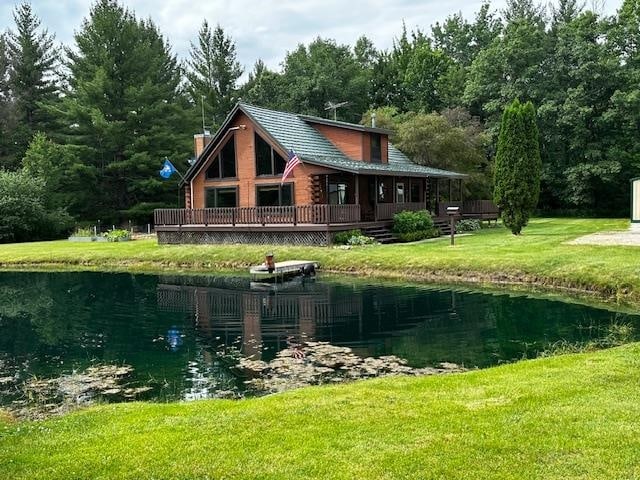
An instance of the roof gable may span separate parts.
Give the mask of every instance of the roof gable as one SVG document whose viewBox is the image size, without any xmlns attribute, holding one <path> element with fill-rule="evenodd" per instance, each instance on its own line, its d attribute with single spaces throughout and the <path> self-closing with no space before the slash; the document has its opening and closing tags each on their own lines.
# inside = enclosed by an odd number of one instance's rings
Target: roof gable
<svg viewBox="0 0 640 480">
<path fill-rule="evenodd" d="M 303 162 L 328 167 L 353 173 L 357 173 L 440 177 L 461 178 L 467 175 L 428 167 L 416 164 L 390 143 L 388 147 L 388 163 L 374 163 L 352 160 L 343 153 L 314 127 L 310 123 L 323 123 L 345 128 L 351 128 L 355 125 L 329 121 L 319 122 L 317 118 L 263 108 L 240 102 L 234 107 L 212 139 L 185 176 L 187 182 L 200 170 L 202 164 L 216 145 L 228 131 L 229 125 L 238 112 L 242 111 L 268 135 L 270 140 L 285 151 L 294 150 Z M 367 129 L 372 131 L 382 129 Z"/>
</svg>

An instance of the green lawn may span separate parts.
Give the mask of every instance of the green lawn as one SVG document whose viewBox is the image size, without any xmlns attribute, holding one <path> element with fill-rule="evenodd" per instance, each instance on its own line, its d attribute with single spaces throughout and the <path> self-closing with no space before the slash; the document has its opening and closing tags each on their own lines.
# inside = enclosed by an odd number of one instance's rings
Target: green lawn
<svg viewBox="0 0 640 480">
<path fill-rule="evenodd" d="M 109 244 L 105 243 L 86 244 L 63 241 L 5 245 L 0 246 L 0 268 L 78 268 L 110 270 L 154 271 L 165 270 L 206 271 L 237 269 L 263 261 L 265 251 L 274 249 L 278 260 L 297 258 L 319 260 L 325 271 L 414 280 L 434 280 L 442 282 L 462 282 L 534 284 L 593 292 L 608 300 L 640 305 L 640 247 L 566 245 L 567 240 L 598 231 L 623 230 L 628 228 L 628 220 L 558 219 L 534 219 L 521 236 L 515 237 L 502 228 L 487 229 L 474 235 L 458 238 L 456 247 L 450 247 L 447 238 L 415 244 L 362 247 L 346 250 L 335 248 L 233 245 L 189 246 L 160 246 L 151 240 Z"/>
<path fill-rule="evenodd" d="M 10 479 L 95 479 L 312 478 L 379 479 L 383 478 L 628 479 L 640 477 L 640 344 L 634 344 L 605 351 L 532 360 L 486 370 L 441 377 L 379 379 L 338 386 L 308 388 L 263 398 L 240 401 L 201 401 L 192 403 L 107 405 L 38 423 L 5 424 L 0 430 L 0 477 Z"/>
</svg>

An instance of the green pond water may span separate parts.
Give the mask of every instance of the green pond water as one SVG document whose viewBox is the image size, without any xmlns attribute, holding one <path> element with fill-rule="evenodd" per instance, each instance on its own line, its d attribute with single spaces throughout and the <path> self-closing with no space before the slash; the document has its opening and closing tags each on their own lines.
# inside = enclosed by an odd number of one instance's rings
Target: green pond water
<svg viewBox="0 0 640 480">
<path fill-rule="evenodd" d="M 22 273 L 0 272 L 0 405 L 11 405 L 25 396 L 24 385 L 34 379 L 48 379 L 81 371 L 93 365 L 130 365 L 133 369 L 128 382 L 152 387 L 142 398 L 160 400 L 215 398 L 219 392 L 242 391 L 244 379 L 235 372 L 227 356 L 230 350 L 255 359 L 270 360 L 293 339 L 297 342 L 313 340 L 350 347 L 357 356 L 395 355 L 407 360 L 410 366 L 421 367 L 447 362 L 481 368 L 534 356 L 561 340 L 577 344 L 605 337 L 613 325 L 630 325 L 634 334 L 640 330 L 640 317 L 582 305 L 516 295 L 479 293 L 427 287 L 358 283 L 345 279 L 298 283 L 277 291 L 252 288 L 247 278 L 203 276 L 196 277 L 90 273 Z"/>
</svg>

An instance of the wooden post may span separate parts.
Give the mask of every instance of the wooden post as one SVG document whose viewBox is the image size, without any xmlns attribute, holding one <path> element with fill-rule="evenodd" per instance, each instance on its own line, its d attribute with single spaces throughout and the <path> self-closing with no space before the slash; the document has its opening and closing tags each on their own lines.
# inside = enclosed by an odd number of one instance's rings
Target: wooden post
<svg viewBox="0 0 640 480">
<path fill-rule="evenodd" d="M 356 174 L 354 174 L 355 188 L 355 202 L 354 202 L 357 206 L 359 203 L 359 176 Z"/>
<path fill-rule="evenodd" d="M 374 220 L 377 221 L 378 219 L 378 199 L 379 191 L 378 176 L 375 176 L 374 179 Z"/>
<path fill-rule="evenodd" d="M 455 225 L 454 215 L 450 215 L 450 226 L 451 230 L 450 245 L 452 246 L 454 245 Z"/>
<path fill-rule="evenodd" d="M 297 207 L 295 204 L 293 207 L 293 223 L 295 227 L 297 224 Z"/>
<path fill-rule="evenodd" d="M 325 177 L 325 202 L 326 204 L 330 204 L 329 193 L 329 174 L 326 174 Z"/>
</svg>

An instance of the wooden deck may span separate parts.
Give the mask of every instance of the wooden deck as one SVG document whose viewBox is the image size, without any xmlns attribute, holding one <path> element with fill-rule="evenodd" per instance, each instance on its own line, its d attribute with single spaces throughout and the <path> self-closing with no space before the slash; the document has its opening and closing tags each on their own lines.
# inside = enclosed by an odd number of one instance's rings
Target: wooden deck
<svg viewBox="0 0 640 480">
<path fill-rule="evenodd" d="M 324 245 L 331 244 L 336 233 L 356 229 L 367 231 L 384 229 L 389 232 L 395 213 L 407 210 L 416 211 L 425 209 L 425 205 L 421 203 L 376 204 L 374 211 L 362 214 L 360 205 L 329 205 L 323 204 L 275 207 L 210 208 L 202 209 L 159 209 L 154 212 L 155 226 L 159 243 L 248 243 L 302 245 Z M 498 219 L 498 212 L 490 201 L 463 202 L 462 218 Z M 442 212 L 448 204 L 441 204 L 438 210 L 441 214 L 434 216 L 434 220 L 447 227 L 450 219 Z"/>
</svg>

